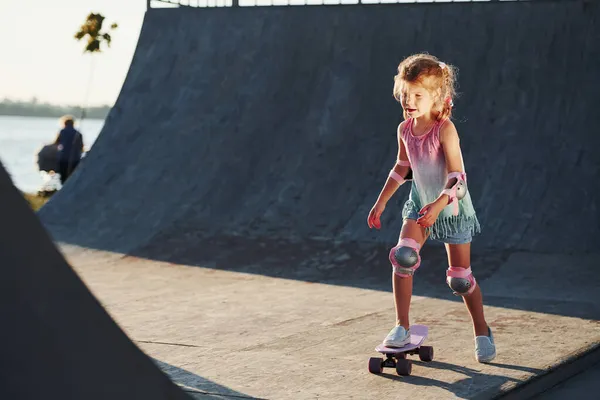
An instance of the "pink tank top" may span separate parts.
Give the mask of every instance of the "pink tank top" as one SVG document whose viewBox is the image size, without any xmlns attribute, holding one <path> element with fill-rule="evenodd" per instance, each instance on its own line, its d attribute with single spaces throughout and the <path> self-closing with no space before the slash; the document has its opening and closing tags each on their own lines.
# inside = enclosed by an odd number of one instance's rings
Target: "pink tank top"
<svg viewBox="0 0 600 400">
<path fill-rule="evenodd" d="M 428 132 L 419 136 L 414 136 L 412 128 L 414 119 L 410 118 L 405 125 L 401 137 L 404 143 L 413 173 L 413 178 L 420 194 L 421 200 L 425 202 L 422 206 L 436 199 L 444 188 L 447 174 L 446 169 L 445 156 L 440 141 L 439 133 L 441 126 L 447 121 L 445 120 L 435 122 Z"/>
<path fill-rule="evenodd" d="M 448 174 L 445 156 L 440 140 L 440 129 L 448 119 L 436 121 L 429 131 L 420 136 L 414 136 L 412 127 L 413 118 L 407 120 L 401 135 L 413 173 L 413 180 L 409 202 L 413 202 L 413 207 L 418 211 L 427 204 L 436 200 L 445 186 Z M 446 206 L 439 215 L 431 231 L 431 238 L 434 239 L 447 236 L 458 231 L 468 229 L 473 233 L 479 232 L 480 228 L 469 192 L 459 203 L 459 215 L 454 217 L 451 205 Z M 461 156 L 462 167 L 464 171 L 464 163 Z"/>
</svg>

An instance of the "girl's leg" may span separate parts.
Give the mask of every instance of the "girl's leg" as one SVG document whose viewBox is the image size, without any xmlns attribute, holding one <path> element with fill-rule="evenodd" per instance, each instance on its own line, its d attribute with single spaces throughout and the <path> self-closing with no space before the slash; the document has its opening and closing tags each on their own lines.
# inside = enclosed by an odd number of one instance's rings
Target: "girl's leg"
<svg viewBox="0 0 600 400">
<path fill-rule="evenodd" d="M 392 275 L 394 298 L 396 313 L 396 324 L 402 326 L 407 330 L 409 329 L 409 311 L 412 293 L 413 281 L 413 277 L 400 277 L 392 271 Z M 415 240 L 422 247 L 427 238 L 424 228 L 417 224 L 415 220 L 411 219 L 406 219 L 403 224 L 400 235 L 400 239 L 409 238 Z"/>
<path fill-rule="evenodd" d="M 479 285 L 477 285 L 473 292 L 467 296 L 463 296 L 463 300 L 471 316 L 475 336 L 488 336 L 488 326 L 484 316 L 483 303 L 481 290 Z M 448 257 L 448 262 L 450 266 L 457 268 L 469 268 L 471 264 L 470 261 L 470 252 L 471 246 L 469 242 L 464 244 L 445 244 Z"/>
</svg>

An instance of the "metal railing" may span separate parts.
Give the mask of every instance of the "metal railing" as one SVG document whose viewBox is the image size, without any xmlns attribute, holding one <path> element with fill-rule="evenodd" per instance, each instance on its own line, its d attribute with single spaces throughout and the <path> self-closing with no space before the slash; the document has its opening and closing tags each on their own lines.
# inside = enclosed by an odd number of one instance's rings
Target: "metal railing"
<svg viewBox="0 0 600 400">
<path fill-rule="evenodd" d="M 180 7 L 194 7 L 198 8 L 219 7 L 226 7 L 239 6 L 239 0 L 147 0 L 147 4 L 148 8 L 157 8 Z"/>
<path fill-rule="evenodd" d="M 173 7 L 190 7 L 199 8 L 222 7 L 228 7 L 275 6 L 291 6 L 314 5 L 341 5 L 364 4 L 427 4 L 436 3 L 440 4 L 447 3 L 484 2 L 513 2 L 570 1 L 568 0 L 147 0 L 148 8 Z M 584 1 L 582 0 L 570 0 L 573 1 Z"/>
</svg>

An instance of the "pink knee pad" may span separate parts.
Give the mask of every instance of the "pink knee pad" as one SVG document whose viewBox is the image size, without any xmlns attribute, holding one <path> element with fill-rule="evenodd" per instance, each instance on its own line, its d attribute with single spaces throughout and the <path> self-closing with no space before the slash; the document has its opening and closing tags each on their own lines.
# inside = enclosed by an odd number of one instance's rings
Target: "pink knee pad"
<svg viewBox="0 0 600 400">
<path fill-rule="evenodd" d="M 473 275 L 470 266 L 469 268 L 449 267 L 447 270 L 447 278 L 446 280 L 448 285 L 453 291 L 454 295 L 467 296 L 473 292 L 477 285 L 476 281 Z"/>
<path fill-rule="evenodd" d="M 396 246 L 392 248 L 389 254 L 389 259 L 392 264 L 393 268 L 395 274 L 401 277 L 411 277 L 420 265 L 421 260 L 419 252 L 420 248 L 419 243 L 412 239 L 408 238 L 405 238 L 400 240 Z"/>
</svg>

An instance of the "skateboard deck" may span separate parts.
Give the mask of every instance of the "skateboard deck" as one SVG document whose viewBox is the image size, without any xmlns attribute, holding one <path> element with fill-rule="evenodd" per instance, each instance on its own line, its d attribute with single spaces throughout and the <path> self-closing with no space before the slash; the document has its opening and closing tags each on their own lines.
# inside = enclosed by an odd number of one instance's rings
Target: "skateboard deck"
<svg viewBox="0 0 600 400">
<path fill-rule="evenodd" d="M 429 362 L 433 360 L 433 347 L 429 346 L 422 346 L 428 335 L 428 327 L 423 325 L 413 325 L 410 327 L 411 335 L 411 339 L 409 343 L 402 347 L 387 347 L 382 344 L 378 345 L 375 350 L 385 355 L 386 359 L 375 357 L 370 357 L 368 366 L 369 372 L 376 374 L 382 373 L 384 368 L 395 368 L 399 375 L 410 375 L 412 370 L 412 361 L 407 359 L 407 355 L 413 354 L 418 354 L 421 361 Z"/>
</svg>

